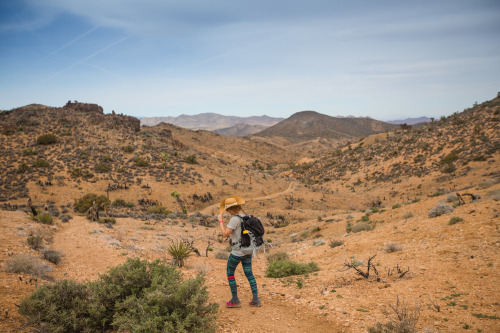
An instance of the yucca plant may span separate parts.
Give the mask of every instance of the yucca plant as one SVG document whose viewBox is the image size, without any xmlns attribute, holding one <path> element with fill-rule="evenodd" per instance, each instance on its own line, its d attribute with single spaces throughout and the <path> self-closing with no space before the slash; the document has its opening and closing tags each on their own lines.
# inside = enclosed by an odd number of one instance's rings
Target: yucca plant
<svg viewBox="0 0 500 333">
<path fill-rule="evenodd" d="M 173 241 L 168 245 L 167 250 L 167 252 L 172 256 L 173 260 L 172 260 L 174 264 L 180 267 L 184 267 L 184 260 L 187 259 L 192 251 L 191 247 L 187 244 L 186 244 L 182 241 Z"/>
</svg>

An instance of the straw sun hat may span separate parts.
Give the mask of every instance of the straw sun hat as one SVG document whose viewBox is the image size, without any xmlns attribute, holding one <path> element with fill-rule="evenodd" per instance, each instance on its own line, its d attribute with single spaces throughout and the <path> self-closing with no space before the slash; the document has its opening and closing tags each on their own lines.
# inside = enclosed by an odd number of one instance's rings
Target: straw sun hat
<svg viewBox="0 0 500 333">
<path fill-rule="evenodd" d="M 234 195 L 223 200 L 220 205 L 220 213 L 223 214 L 226 209 L 233 206 L 241 205 L 245 203 L 245 200 L 238 196 Z"/>
</svg>

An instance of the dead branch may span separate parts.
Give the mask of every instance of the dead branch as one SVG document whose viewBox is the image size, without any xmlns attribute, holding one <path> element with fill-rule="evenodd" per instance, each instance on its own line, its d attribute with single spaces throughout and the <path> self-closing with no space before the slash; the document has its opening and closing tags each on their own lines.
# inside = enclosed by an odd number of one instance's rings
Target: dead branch
<svg viewBox="0 0 500 333">
<path fill-rule="evenodd" d="M 438 313 L 439 311 L 440 313 L 440 306 L 436 304 L 432 298 L 429 293 L 427 295 L 430 301 Z"/>
<path fill-rule="evenodd" d="M 358 265 L 354 265 L 354 264 L 347 261 L 343 264 L 347 268 L 344 270 L 353 269 L 354 269 L 358 275 L 362 276 L 363 278 L 368 279 L 370 275 L 370 268 L 372 268 L 375 273 L 377 277 L 377 281 L 379 281 L 380 280 L 378 271 L 371 261 L 377 256 L 375 255 L 368 259 L 367 266 L 367 271 L 365 272 L 358 268 Z"/>
</svg>

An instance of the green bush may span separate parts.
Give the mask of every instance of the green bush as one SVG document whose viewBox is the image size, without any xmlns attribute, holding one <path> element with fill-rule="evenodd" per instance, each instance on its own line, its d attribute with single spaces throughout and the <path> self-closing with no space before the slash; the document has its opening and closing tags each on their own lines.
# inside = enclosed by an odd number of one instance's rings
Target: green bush
<svg viewBox="0 0 500 333">
<path fill-rule="evenodd" d="M 88 193 L 90 194 L 83 195 L 85 196 L 79 199 L 75 199 L 74 208 L 80 213 L 84 213 L 88 211 L 88 210 L 92 205 L 94 201 L 95 201 L 99 208 L 100 209 L 104 209 L 104 206 L 106 206 L 110 204 L 109 200 L 106 196 L 102 195 L 98 196 L 97 195 L 93 193 Z"/>
<path fill-rule="evenodd" d="M 334 248 L 340 246 L 344 244 L 344 242 L 337 240 L 331 240 L 329 244 L 331 248 Z"/>
<path fill-rule="evenodd" d="M 132 153 L 134 151 L 134 147 L 130 146 L 125 146 L 122 148 L 124 152 L 128 153 Z"/>
<path fill-rule="evenodd" d="M 18 168 L 17 171 L 18 174 L 21 174 L 29 171 L 32 169 L 25 163 L 21 163 Z"/>
<path fill-rule="evenodd" d="M 267 259 L 268 263 L 271 263 L 272 261 L 283 260 L 288 260 L 289 258 L 289 254 L 283 251 L 278 251 L 280 252 L 274 252 L 267 255 Z"/>
<path fill-rule="evenodd" d="M 167 209 L 166 207 L 160 206 L 150 206 L 149 208 L 148 206 L 147 212 L 151 214 L 159 214 L 168 215 L 172 213 L 172 211 Z"/>
<path fill-rule="evenodd" d="M 99 173 L 103 173 L 111 171 L 111 165 L 107 164 L 109 163 L 102 162 L 100 163 L 98 163 L 95 167 L 95 171 Z"/>
<path fill-rule="evenodd" d="M 457 223 L 460 222 L 464 221 L 464 219 L 460 217 L 451 217 L 449 221 L 449 225 L 452 225 Z"/>
<path fill-rule="evenodd" d="M 57 143 L 57 138 L 55 135 L 51 134 L 46 134 L 39 136 L 37 139 L 37 143 L 43 145 L 47 145 L 55 143 Z"/>
<path fill-rule="evenodd" d="M 74 177 L 81 177 L 83 174 L 81 168 L 76 168 L 71 171 L 71 176 Z"/>
<path fill-rule="evenodd" d="M 35 250 L 36 250 L 42 247 L 43 243 L 43 238 L 39 236 L 30 236 L 27 238 L 27 242 L 30 247 Z"/>
<path fill-rule="evenodd" d="M 315 262 L 311 262 L 307 264 L 298 263 L 288 259 L 283 260 L 279 260 L 271 261 L 268 265 L 266 272 L 266 276 L 273 278 L 278 278 L 290 276 L 295 275 L 301 275 L 319 271 L 319 267 Z"/>
<path fill-rule="evenodd" d="M 35 149 L 31 148 L 28 148 L 23 151 L 23 156 L 28 156 L 37 155 L 38 153 Z"/>
<path fill-rule="evenodd" d="M 127 202 L 123 199 L 119 198 L 115 200 L 114 200 L 111 205 L 115 207 L 127 207 L 131 208 L 135 206 L 134 205 L 132 202 Z"/>
<path fill-rule="evenodd" d="M 33 166 L 38 168 L 39 167 L 46 167 L 50 164 L 45 160 L 43 159 L 37 159 L 33 164 Z"/>
<path fill-rule="evenodd" d="M 217 304 L 213 303 L 208 304 L 208 293 L 201 275 L 191 279 L 183 280 L 180 272 L 173 267 L 167 266 L 158 260 L 150 263 L 145 260 L 135 259 L 128 259 L 126 263 L 111 269 L 96 281 L 83 284 L 66 280 L 42 286 L 20 304 L 19 312 L 28 318 L 29 322 L 36 325 L 45 324 L 49 332 L 102 332 L 111 330 L 121 332 L 190 332 L 194 333 L 215 332 Z"/>
<path fill-rule="evenodd" d="M 138 167 L 145 167 L 149 166 L 149 164 L 148 160 L 144 158 L 138 157 L 135 161 L 135 165 Z"/>
<path fill-rule="evenodd" d="M 51 225 L 53 224 L 53 220 L 52 216 L 48 213 L 42 213 L 35 216 L 33 216 L 33 220 L 43 224 Z"/>
<path fill-rule="evenodd" d="M 190 246 L 181 241 L 172 241 L 167 247 L 167 251 L 172 257 L 173 263 L 179 267 L 183 267 L 184 265 L 184 260 L 188 258 L 189 257 L 192 250 Z"/>
<path fill-rule="evenodd" d="M 456 152 L 452 151 L 447 155 L 439 162 L 442 164 L 450 164 L 456 160 L 458 159 L 458 154 Z"/>
<path fill-rule="evenodd" d="M 368 231 L 372 230 L 372 228 L 370 224 L 363 222 L 361 222 L 356 224 L 351 227 L 351 231 L 355 233 L 362 231 Z"/>
<path fill-rule="evenodd" d="M 100 218 L 98 222 L 98 223 L 105 224 L 105 223 L 114 224 L 116 223 L 116 219 L 113 217 L 108 217 L 104 218 Z"/>
<path fill-rule="evenodd" d="M 185 162 L 189 164 L 197 164 L 197 159 L 195 154 L 193 154 L 188 156 L 184 159 L 184 163 Z"/>
<path fill-rule="evenodd" d="M 55 250 L 48 249 L 44 251 L 43 252 L 43 258 L 48 261 L 52 263 L 57 265 L 58 264 L 61 262 L 61 257 L 62 257 L 60 252 Z"/>
</svg>

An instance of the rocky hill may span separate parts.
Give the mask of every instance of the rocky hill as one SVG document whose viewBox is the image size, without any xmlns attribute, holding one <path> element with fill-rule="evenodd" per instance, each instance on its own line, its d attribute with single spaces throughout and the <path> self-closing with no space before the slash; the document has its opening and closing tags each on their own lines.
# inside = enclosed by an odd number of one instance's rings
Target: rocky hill
<svg viewBox="0 0 500 333">
<path fill-rule="evenodd" d="M 322 183 L 347 178 L 351 179 L 351 183 L 362 184 L 367 181 L 377 182 L 386 181 L 399 181 L 412 176 L 421 177 L 435 171 L 441 171 L 445 179 L 456 173 L 466 174 L 469 169 L 468 164 L 478 161 L 487 161 L 500 150 L 499 131 L 499 111 L 500 99 L 497 98 L 479 105 L 428 124 L 421 128 L 404 130 L 400 129 L 390 134 L 379 135 L 369 142 L 363 140 L 342 149 L 338 149 L 310 164 L 300 166 L 293 175 L 309 183 Z"/>
<path fill-rule="evenodd" d="M 151 127 L 141 126 L 137 118 L 116 114 L 105 114 L 99 105 L 68 102 L 64 107 L 58 108 L 39 105 L 31 105 L 0 113 L 0 155 L 4 166 L 0 170 L 0 201 L 25 200 L 35 188 L 42 190 L 37 200 L 54 201 L 45 184 L 56 186 L 60 192 L 63 188 L 80 187 L 96 188 L 93 192 L 109 189 L 132 189 L 128 196 L 133 196 L 133 188 L 150 189 L 165 183 L 172 187 L 184 186 L 186 195 L 203 194 L 194 188 L 198 184 L 206 183 L 211 186 L 221 182 L 224 174 L 231 173 L 235 175 L 224 180 L 224 184 L 241 181 L 234 170 L 245 166 L 247 175 L 266 169 L 286 158 L 286 153 L 278 147 L 245 139 L 235 139 L 204 131 L 192 131 L 166 124 Z M 75 199 L 63 196 L 65 202 Z M 226 152 L 221 147 L 229 147 Z M 213 165 L 220 165 L 215 170 Z"/>
<path fill-rule="evenodd" d="M 398 126 L 367 118 L 354 118 L 348 117 L 344 118 L 327 116 L 314 111 L 303 111 L 297 113 L 275 125 L 255 134 L 256 136 L 269 137 L 282 137 L 287 139 L 294 143 L 303 141 L 312 140 L 319 138 L 334 139 L 350 139 L 362 137 L 377 133 L 395 130 Z"/>
<path fill-rule="evenodd" d="M 182 115 L 175 117 L 170 116 L 166 117 L 144 117 L 140 119 L 142 125 L 154 126 L 162 122 L 171 124 L 188 129 L 198 130 L 199 129 L 212 131 L 213 130 L 222 129 L 234 126 L 238 124 L 255 125 L 270 126 L 280 122 L 284 118 L 275 118 L 267 116 L 253 116 L 249 117 L 227 116 L 214 113 L 203 113 L 196 115 Z"/>
</svg>

